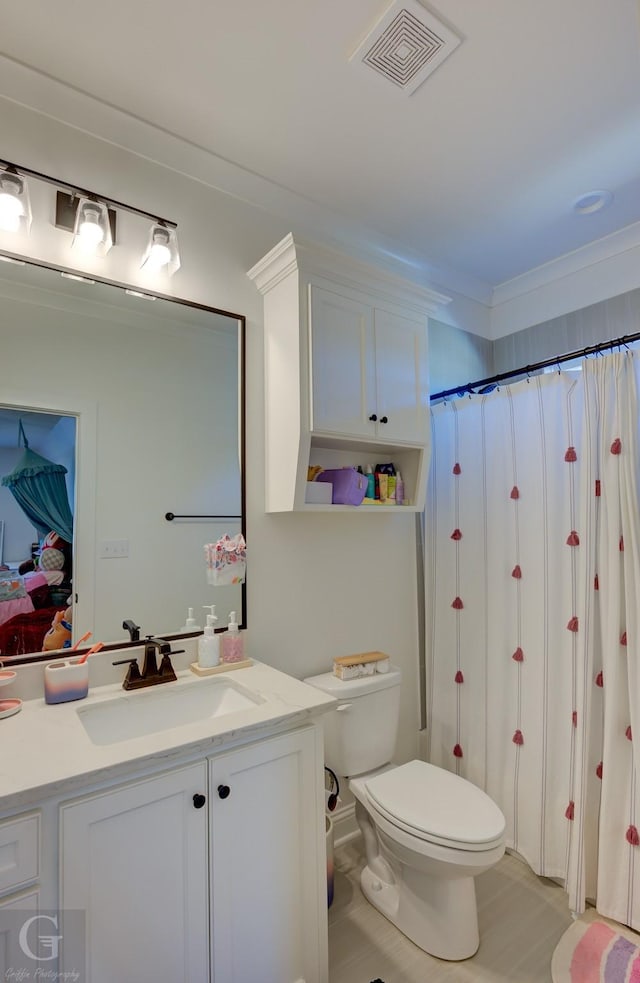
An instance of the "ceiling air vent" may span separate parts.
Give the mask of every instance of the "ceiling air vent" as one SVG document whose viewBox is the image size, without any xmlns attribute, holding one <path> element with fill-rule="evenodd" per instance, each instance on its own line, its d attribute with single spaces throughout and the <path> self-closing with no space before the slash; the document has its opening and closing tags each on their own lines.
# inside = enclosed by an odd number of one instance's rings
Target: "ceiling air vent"
<svg viewBox="0 0 640 983">
<path fill-rule="evenodd" d="M 361 43 L 351 57 L 351 61 L 373 69 L 407 94 L 412 94 L 422 83 L 452 52 L 462 40 L 415 0 L 396 0 Z"/>
</svg>

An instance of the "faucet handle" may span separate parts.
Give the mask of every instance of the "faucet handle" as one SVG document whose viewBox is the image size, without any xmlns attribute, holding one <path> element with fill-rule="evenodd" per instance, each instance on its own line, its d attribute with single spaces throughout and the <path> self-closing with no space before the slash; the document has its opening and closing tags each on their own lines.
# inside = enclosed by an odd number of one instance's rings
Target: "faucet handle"
<svg viewBox="0 0 640 983">
<path fill-rule="evenodd" d="M 139 669 L 137 658 L 131 658 L 129 659 L 117 660 L 112 663 L 115 667 L 116 665 L 129 664 L 129 668 L 126 674 L 123 684 L 123 688 L 127 689 L 131 687 L 131 685 L 142 678 Z"/>
</svg>

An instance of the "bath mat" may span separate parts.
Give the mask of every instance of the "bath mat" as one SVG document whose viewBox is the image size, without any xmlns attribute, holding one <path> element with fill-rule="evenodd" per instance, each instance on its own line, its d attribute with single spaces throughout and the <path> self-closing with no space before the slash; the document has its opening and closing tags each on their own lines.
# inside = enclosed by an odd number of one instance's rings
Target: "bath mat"
<svg viewBox="0 0 640 983">
<path fill-rule="evenodd" d="M 640 983 L 640 935 L 616 923 L 603 920 L 580 920 L 574 922 L 563 935 L 553 954 L 551 970 L 553 983 Z"/>
</svg>

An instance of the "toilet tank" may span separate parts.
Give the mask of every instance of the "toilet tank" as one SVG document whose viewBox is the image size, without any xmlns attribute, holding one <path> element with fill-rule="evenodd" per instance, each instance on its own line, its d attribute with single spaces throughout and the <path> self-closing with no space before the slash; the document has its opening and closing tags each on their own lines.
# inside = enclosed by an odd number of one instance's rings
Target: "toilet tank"
<svg viewBox="0 0 640 983">
<path fill-rule="evenodd" d="M 392 666 L 388 672 L 346 681 L 340 679 L 330 672 L 306 678 L 304 682 L 322 690 L 339 700 L 337 708 L 325 714 L 322 719 L 324 733 L 325 763 L 339 775 L 351 777 L 371 771 L 391 761 L 394 753 L 399 720 L 401 672 Z"/>
</svg>

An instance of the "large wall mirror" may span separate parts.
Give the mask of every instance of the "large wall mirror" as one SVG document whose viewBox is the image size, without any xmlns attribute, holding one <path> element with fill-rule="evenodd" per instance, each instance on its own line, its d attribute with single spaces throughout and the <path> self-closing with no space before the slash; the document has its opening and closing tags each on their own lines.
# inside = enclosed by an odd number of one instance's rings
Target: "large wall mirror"
<svg viewBox="0 0 640 983">
<path fill-rule="evenodd" d="M 132 620 L 144 635 L 169 636 L 182 633 L 191 607 L 198 626 L 205 623 L 207 605 L 215 604 L 219 627 L 226 626 L 231 610 L 246 624 L 245 585 L 214 587 L 208 583 L 203 546 L 245 530 L 244 457 L 244 317 L 165 296 L 151 298 L 113 283 L 77 278 L 40 264 L 0 264 L 0 478 L 20 474 L 26 449 L 61 468 L 73 524 L 71 543 L 45 542 L 45 527 L 37 529 L 10 485 L 0 485 L 0 584 L 0 660 L 13 663 L 44 656 L 39 630 L 47 630 L 55 613 L 72 601 L 72 642 L 91 631 L 91 642 L 118 643 L 129 640 L 122 622 Z"/>
</svg>

